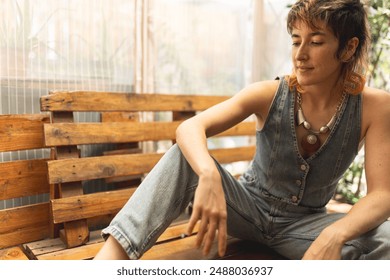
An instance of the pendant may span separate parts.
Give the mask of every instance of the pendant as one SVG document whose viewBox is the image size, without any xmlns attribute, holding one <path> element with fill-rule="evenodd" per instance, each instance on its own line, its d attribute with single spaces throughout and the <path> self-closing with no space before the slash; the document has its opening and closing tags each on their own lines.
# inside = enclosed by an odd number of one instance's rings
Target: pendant
<svg viewBox="0 0 390 280">
<path fill-rule="evenodd" d="M 313 134 L 309 134 L 301 139 L 301 146 L 304 151 L 309 154 L 313 154 L 315 152 L 320 148 L 321 144 L 320 140 L 317 135 Z"/>
</svg>

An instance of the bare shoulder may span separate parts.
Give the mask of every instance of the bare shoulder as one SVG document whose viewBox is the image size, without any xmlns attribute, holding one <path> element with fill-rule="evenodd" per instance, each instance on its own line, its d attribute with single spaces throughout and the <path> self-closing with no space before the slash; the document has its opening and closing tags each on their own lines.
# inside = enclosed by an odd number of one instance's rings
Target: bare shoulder
<svg viewBox="0 0 390 280">
<path fill-rule="evenodd" d="M 251 94 L 260 95 L 264 97 L 269 96 L 273 97 L 281 81 L 277 80 L 264 80 L 266 81 L 261 81 L 253 83 L 244 88 L 241 92 L 244 92 L 248 94 L 251 93 Z"/>
<path fill-rule="evenodd" d="M 388 114 L 390 114 L 390 93 L 384 90 L 382 90 L 370 87 L 366 87 L 363 91 L 363 109 L 368 113 L 370 117 L 383 117 Z"/>
<path fill-rule="evenodd" d="M 260 118 L 265 118 L 268 112 L 270 106 L 274 98 L 276 92 L 279 86 L 280 82 L 279 80 L 265 80 L 267 81 L 256 82 L 251 84 L 247 86 L 238 93 L 235 97 L 236 98 L 241 100 L 244 107 L 247 107 L 244 109 L 253 112 Z"/>
<path fill-rule="evenodd" d="M 372 125 L 376 125 L 388 127 L 390 126 L 390 93 L 386 91 L 370 87 L 365 87 L 363 91 L 363 125 L 365 128 L 365 130 L 369 129 Z"/>
</svg>

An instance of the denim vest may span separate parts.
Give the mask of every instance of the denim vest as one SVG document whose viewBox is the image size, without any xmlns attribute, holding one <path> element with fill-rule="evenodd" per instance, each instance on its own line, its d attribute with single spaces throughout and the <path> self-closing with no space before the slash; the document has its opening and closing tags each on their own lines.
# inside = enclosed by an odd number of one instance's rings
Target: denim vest
<svg viewBox="0 0 390 280">
<path fill-rule="evenodd" d="M 262 130 L 256 132 L 256 153 L 251 166 L 244 176 L 243 183 L 255 184 L 260 194 L 268 199 L 284 202 L 288 204 L 312 208 L 323 208 L 333 195 L 338 182 L 358 153 L 361 128 L 361 114 L 362 108 L 361 95 L 348 95 L 337 118 L 335 125 L 330 132 L 326 141 L 317 152 L 308 158 L 304 159 L 299 152 L 295 128 L 294 110 L 295 98 L 295 90 L 291 91 L 285 78 L 281 78 L 279 86 L 271 106 L 269 113 Z"/>
</svg>

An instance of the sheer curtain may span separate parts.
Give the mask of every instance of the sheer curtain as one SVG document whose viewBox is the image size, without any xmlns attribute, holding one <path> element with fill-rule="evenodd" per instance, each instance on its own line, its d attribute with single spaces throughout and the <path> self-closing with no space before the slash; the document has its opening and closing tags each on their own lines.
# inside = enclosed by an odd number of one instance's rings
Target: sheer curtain
<svg viewBox="0 0 390 280">
<path fill-rule="evenodd" d="M 19 114 L 40 113 L 39 96 L 47 95 L 50 90 L 85 90 L 130 92 L 134 90 L 135 24 L 135 14 L 136 6 L 134 1 L 122 0 L 73 0 L 61 1 L 39 0 L 0 0 L 0 15 L 2 23 L 0 29 L 0 114 Z M 0 153 L 0 161 L 48 157 L 49 151 L 44 149 L 29 151 Z M 4 201 L 0 201 L 0 209 L 44 201 L 48 199 L 47 195 L 36 196 Z M 80 121 L 99 121 L 99 116 L 93 113 L 76 115 L 76 119 Z M 82 147 L 82 153 L 92 155 L 99 152 L 99 147 Z"/>
<path fill-rule="evenodd" d="M 129 0 L 75 0 L 61 1 L 39 0 L 0 0 L 0 14 L 2 21 L 0 32 L 0 92 L 0 114 L 39 112 L 39 97 L 48 93 L 50 89 L 125 91 L 200 94 L 234 94 L 248 83 L 261 79 L 269 79 L 283 72 L 289 72 L 289 52 L 285 22 L 288 0 Z"/>
<path fill-rule="evenodd" d="M 119 0 L 106 1 L 100 0 L 78 0 L 60 1 L 38 0 L 1 0 L 1 7 L 0 14 L 2 19 L 0 56 L 1 62 L 0 74 L 1 82 L 1 102 L 0 113 L 26 113 L 39 112 L 38 100 L 39 96 L 47 94 L 49 89 L 131 91 L 133 87 L 134 43 L 134 13 L 135 7 L 133 1 Z"/>
<path fill-rule="evenodd" d="M 53 1 L 46 0 L 0 0 L 0 15 L 2 23 L 0 29 L 0 114 L 39 113 L 39 97 L 47 94 L 51 90 L 85 90 L 130 92 L 232 95 L 251 82 L 261 79 L 272 79 L 277 75 L 289 70 L 288 45 L 283 42 L 288 37 L 285 26 L 286 0 L 82 0 Z M 47 150 L 21 153 L 0 153 L 0 161 L 46 157 Z M 34 198 L 22 200 L 0 201 L 0 208 L 38 202 L 47 198 Z M 79 121 L 97 121 L 99 116 L 92 114 L 81 114 L 77 116 Z M 167 118 L 161 115 L 153 115 L 146 118 Z M 92 154 L 97 151 L 86 149 L 85 153 Z"/>
</svg>

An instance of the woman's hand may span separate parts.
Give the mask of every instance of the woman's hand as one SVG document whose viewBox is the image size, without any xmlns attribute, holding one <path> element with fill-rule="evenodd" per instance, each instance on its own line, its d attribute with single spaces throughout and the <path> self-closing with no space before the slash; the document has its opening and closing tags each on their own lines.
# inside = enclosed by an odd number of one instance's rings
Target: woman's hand
<svg viewBox="0 0 390 280">
<path fill-rule="evenodd" d="M 199 248 L 203 245 L 203 254 L 206 255 L 210 252 L 211 246 L 217 234 L 218 241 L 218 255 L 223 256 L 226 250 L 227 230 L 226 222 L 227 218 L 226 203 L 220 175 L 218 171 L 208 176 L 204 176 L 200 177 L 198 187 L 195 193 L 193 210 L 187 229 L 187 233 L 190 235 L 199 219 L 200 223 L 196 244 Z"/>
<path fill-rule="evenodd" d="M 328 228 L 323 231 L 311 245 L 305 253 L 302 260 L 336 260 L 341 259 L 341 252 L 344 242 L 341 242 L 335 233 L 331 231 L 332 230 Z"/>
</svg>

